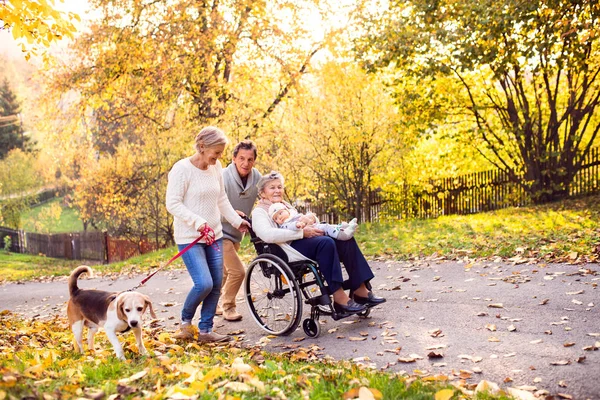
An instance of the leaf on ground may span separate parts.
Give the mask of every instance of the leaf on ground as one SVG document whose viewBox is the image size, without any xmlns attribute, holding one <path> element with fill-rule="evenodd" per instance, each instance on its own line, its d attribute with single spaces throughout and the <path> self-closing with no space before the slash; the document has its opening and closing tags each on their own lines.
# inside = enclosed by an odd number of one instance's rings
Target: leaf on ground
<svg viewBox="0 0 600 400">
<path fill-rule="evenodd" d="M 236 392 L 247 392 L 252 391 L 252 388 L 247 384 L 243 382 L 227 382 L 223 387 L 224 389 L 229 390 Z"/>
<path fill-rule="evenodd" d="M 404 363 L 411 363 L 416 362 L 416 359 L 411 357 L 402 357 L 398 358 L 398 361 Z"/>
<path fill-rule="evenodd" d="M 572 363 L 568 360 L 558 360 L 560 361 L 556 361 L 550 362 L 551 365 L 560 366 L 568 365 Z"/>
<path fill-rule="evenodd" d="M 379 390 L 372 388 L 361 387 L 359 390 L 359 400 L 379 400 L 383 399 L 383 395 L 382 394 Z"/>
<path fill-rule="evenodd" d="M 580 290 L 578 291 L 572 292 L 568 292 L 565 294 L 570 295 L 574 295 L 583 294 L 584 292 L 584 290 Z"/>
<path fill-rule="evenodd" d="M 572 400 L 573 398 L 574 397 L 568 394 L 561 393 L 557 393 L 557 395 L 558 397 L 563 399 Z"/>
<path fill-rule="evenodd" d="M 444 357 L 442 353 L 438 352 L 431 351 L 431 352 L 427 354 L 427 357 L 430 358 L 442 358 Z"/>
<path fill-rule="evenodd" d="M 453 397 L 454 393 L 454 390 L 452 389 L 443 389 L 435 393 L 435 400 L 449 400 Z"/>
<path fill-rule="evenodd" d="M 143 370 L 127 378 L 124 378 L 118 381 L 119 384 L 125 385 L 129 383 L 140 379 L 147 375 L 148 372 L 145 370 Z"/>
<path fill-rule="evenodd" d="M 537 398 L 534 394 L 529 391 L 523 389 L 515 388 L 510 387 L 512 388 L 507 388 L 507 390 L 508 394 L 512 396 L 515 400 L 536 400 Z"/>
<path fill-rule="evenodd" d="M 486 324 L 485 327 L 487 329 L 490 331 L 496 331 L 497 329 L 496 325 L 494 324 Z"/>
<path fill-rule="evenodd" d="M 429 331 L 430 336 L 435 338 L 436 337 L 443 337 L 442 330 L 440 329 L 434 329 L 436 330 Z"/>
<path fill-rule="evenodd" d="M 545 305 L 549 302 L 550 298 L 549 300 L 548 298 L 543 300 L 538 304 L 541 305 Z"/>
<path fill-rule="evenodd" d="M 492 303 L 487 305 L 489 306 L 487 307 L 492 308 L 504 308 L 503 303 Z"/>
<path fill-rule="evenodd" d="M 488 392 L 490 394 L 497 394 L 500 392 L 500 388 L 496 383 L 484 380 L 481 380 L 477 385 L 474 391 L 475 394 L 480 393 Z"/>
<path fill-rule="evenodd" d="M 349 340 L 352 341 L 363 341 L 367 339 L 366 337 L 349 337 Z"/>
</svg>

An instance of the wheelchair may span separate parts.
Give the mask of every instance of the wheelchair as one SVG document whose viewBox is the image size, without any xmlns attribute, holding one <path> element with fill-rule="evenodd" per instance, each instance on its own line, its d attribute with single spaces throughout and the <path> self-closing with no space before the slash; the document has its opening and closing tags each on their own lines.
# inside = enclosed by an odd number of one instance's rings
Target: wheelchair
<svg viewBox="0 0 600 400">
<path fill-rule="evenodd" d="M 245 298 L 252 317 L 263 330 L 271 334 L 279 336 L 287 336 L 296 330 L 303 315 L 303 304 L 308 304 L 310 308 L 310 317 L 303 320 L 302 327 L 307 337 L 316 338 L 321 334 L 321 326 L 319 320 L 321 315 L 331 316 L 334 321 L 354 315 L 358 315 L 366 318 L 370 313 L 371 304 L 365 310 L 359 313 L 339 313 L 335 311 L 328 288 L 316 262 L 308 260 L 289 262 L 286 254 L 278 245 L 265 243 L 250 229 L 251 242 L 253 243 L 258 256 L 250 262 L 247 269 L 244 284 Z"/>
</svg>

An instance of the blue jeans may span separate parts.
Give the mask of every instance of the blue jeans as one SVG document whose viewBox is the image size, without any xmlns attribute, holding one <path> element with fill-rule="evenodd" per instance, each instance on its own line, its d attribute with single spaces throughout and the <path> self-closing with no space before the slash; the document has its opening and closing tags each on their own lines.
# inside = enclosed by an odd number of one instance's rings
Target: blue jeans
<svg viewBox="0 0 600 400">
<path fill-rule="evenodd" d="M 194 285 L 188 294 L 184 303 L 181 316 L 182 321 L 187 322 L 191 322 L 195 315 L 198 307 L 202 301 L 200 320 L 198 324 L 199 330 L 204 333 L 212 331 L 214 318 L 221 290 L 223 275 L 222 239 L 219 239 L 215 242 L 219 250 L 212 246 L 208 246 L 203 243 L 198 243 L 191 248 L 181 256 L 189 273 Z M 177 246 L 180 251 L 186 247 L 186 243 Z"/>
</svg>

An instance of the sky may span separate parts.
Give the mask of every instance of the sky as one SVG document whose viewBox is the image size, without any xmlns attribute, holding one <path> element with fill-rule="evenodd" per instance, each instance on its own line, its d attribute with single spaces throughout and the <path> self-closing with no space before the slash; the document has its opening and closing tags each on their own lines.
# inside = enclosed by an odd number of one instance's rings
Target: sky
<svg viewBox="0 0 600 400">
<path fill-rule="evenodd" d="M 19 46 L 13 38 L 11 33 L 5 30 L 0 30 L 0 55 L 2 55 L 11 58 L 24 58 Z M 83 21 L 85 20 L 90 8 L 87 0 L 55 0 L 55 8 L 60 11 L 73 12 L 77 13 Z"/>
</svg>

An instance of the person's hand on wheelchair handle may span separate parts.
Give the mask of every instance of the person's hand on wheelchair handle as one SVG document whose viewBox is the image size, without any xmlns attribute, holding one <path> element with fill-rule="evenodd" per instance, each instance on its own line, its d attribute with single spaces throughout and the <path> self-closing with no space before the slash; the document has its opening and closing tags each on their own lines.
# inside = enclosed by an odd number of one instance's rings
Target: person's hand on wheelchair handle
<svg viewBox="0 0 600 400">
<path fill-rule="evenodd" d="M 240 232 L 245 233 L 249 232 L 249 230 L 251 227 L 250 223 L 247 220 L 243 219 L 242 222 L 238 228 L 237 228 Z"/>
<path fill-rule="evenodd" d="M 318 236 L 322 236 L 324 235 L 324 231 L 316 228 L 312 226 L 306 226 L 303 230 L 303 238 L 310 238 Z"/>
</svg>

